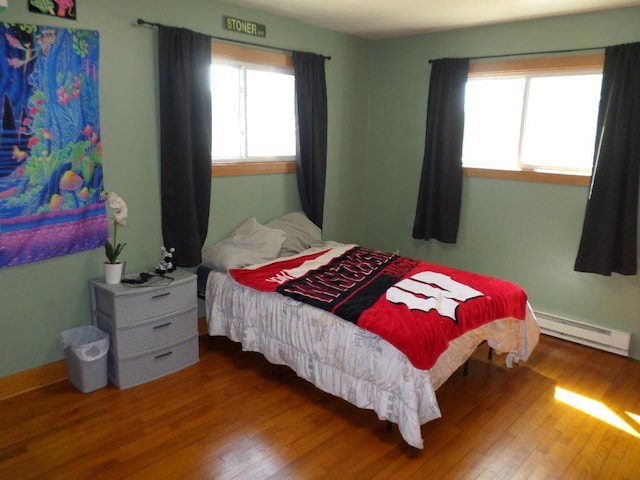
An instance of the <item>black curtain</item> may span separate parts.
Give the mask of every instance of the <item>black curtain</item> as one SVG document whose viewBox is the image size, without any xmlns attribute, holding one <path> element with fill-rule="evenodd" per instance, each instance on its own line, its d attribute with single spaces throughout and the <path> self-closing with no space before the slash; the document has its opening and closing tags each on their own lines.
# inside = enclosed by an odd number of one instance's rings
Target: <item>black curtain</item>
<svg viewBox="0 0 640 480">
<path fill-rule="evenodd" d="M 324 56 L 311 53 L 293 52 L 293 59 L 295 79 L 297 118 L 297 176 L 299 193 L 303 210 L 311 221 L 321 228 L 323 224 L 323 217 L 327 153 L 327 99 Z"/>
<path fill-rule="evenodd" d="M 637 229 L 640 152 L 640 43 L 606 47 L 597 129 L 596 144 L 591 183 L 579 248 L 574 267 L 576 271 L 610 275 L 614 272 L 625 275 L 635 275 L 637 271 Z"/>
<path fill-rule="evenodd" d="M 201 250 L 207 235 L 211 186 L 211 141 L 212 121 L 210 84 L 211 40 L 209 36 L 179 28 L 160 26 L 158 34 L 161 147 L 161 189 L 162 229 L 164 244 L 167 248 L 175 247 L 173 262 L 179 266 L 197 266 L 201 261 Z"/>
<path fill-rule="evenodd" d="M 425 148 L 416 213 L 413 230 L 413 238 L 426 240 L 435 239 L 445 243 L 455 243 L 457 239 L 460 212 L 462 188 L 462 148 L 464 125 L 464 113 L 465 91 L 469 66 L 469 59 L 445 59 L 433 60 L 431 70 L 427 114 Z"/>
</svg>

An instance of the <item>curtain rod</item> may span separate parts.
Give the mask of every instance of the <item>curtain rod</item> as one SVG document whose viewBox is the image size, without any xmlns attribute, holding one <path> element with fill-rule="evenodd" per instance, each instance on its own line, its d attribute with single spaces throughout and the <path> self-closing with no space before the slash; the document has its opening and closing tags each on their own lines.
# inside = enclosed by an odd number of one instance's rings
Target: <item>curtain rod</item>
<svg viewBox="0 0 640 480">
<path fill-rule="evenodd" d="M 251 46 L 281 51 L 282 52 L 293 53 L 292 50 L 257 43 L 217 36 L 207 34 L 211 39 Z M 147 25 L 153 27 L 168 27 L 162 24 L 146 21 L 138 17 L 137 22 L 138 25 Z M 326 60 L 331 60 L 331 56 L 327 56 L 323 55 Z"/>
<path fill-rule="evenodd" d="M 468 56 L 469 60 L 478 60 L 496 58 L 502 58 L 518 56 L 538 55 L 547 54 L 553 54 L 570 53 L 588 51 L 601 50 L 607 47 L 585 47 L 587 48 L 582 48 L 559 50 L 542 51 L 534 52 L 522 53 L 504 54 L 492 55 L 469 57 Z M 436 59 L 429 59 L 429 64 L 433 63 Z"/>
</svg>

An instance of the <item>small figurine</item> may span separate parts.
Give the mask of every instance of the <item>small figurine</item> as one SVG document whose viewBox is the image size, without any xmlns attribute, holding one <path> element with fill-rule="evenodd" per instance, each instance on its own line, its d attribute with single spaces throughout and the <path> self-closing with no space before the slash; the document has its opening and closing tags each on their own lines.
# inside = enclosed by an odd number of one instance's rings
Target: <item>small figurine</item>
<svg viewBox="0 0 640 480">
<path fill-rule="evenodd" d="M 163 275 L 176 269 L 172 262 L 173 254 L 175 250 L 173 247 L 167 250 L 163 245 L 161 249 L 162 253 L 159 261 L 156 265 L 155 272 L 158 274 Z"/>
</svg>

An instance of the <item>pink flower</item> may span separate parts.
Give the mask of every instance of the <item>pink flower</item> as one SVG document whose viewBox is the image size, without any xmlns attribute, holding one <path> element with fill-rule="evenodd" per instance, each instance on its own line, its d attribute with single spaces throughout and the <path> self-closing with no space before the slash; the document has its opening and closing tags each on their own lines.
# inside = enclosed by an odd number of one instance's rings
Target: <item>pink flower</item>
<svg viewBox="0 0 640 480">
<path fill-rule="evenodd" d="M 15 68 L 19 68 L 23 66 L 25 62 L 24 61 L 17 58 L 7 58 L 7 61 L 10 66 Z"/>
<path fill-rule="evenodd" d="M 14 48 L 21 48 L 22 46 L 21 42 L 14 36 L 6 32 L 5 36 L 7 39 L 10 45 Z"/>
</svg>

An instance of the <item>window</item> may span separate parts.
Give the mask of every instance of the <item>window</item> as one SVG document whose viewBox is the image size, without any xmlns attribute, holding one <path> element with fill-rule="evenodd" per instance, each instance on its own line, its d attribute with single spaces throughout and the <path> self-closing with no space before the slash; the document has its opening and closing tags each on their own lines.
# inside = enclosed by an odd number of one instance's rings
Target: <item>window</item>
<svg viewBox="0 0 640 480">
<path fill-rule="evenodd" d="M 577 56 L 472 63 L 466 88 L 463 154 L 463 166 L 467 175 L 547 181 L 588 185 L 592 163 L 602 75 L 603 55 L 575 55 Z"/>
<path fill-rule="evenodd" d="M 291 55 L 282 54 L 219 43 L 212 43 L 212 73 L 211 77 L 212 99 L 212 169 L 214 175 L 230 175 L 264 173 L 283 173 L 295 171 L 296 132 L 294 76 Z"/>
</svg>

